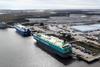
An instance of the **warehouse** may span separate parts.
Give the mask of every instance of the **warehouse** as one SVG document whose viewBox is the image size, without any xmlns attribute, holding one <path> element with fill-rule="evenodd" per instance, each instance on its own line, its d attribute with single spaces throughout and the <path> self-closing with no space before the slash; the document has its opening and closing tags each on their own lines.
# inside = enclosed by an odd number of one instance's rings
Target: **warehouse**
<svg viewBox="0 0 100 67">
<path fill-rule="evenodd" d="M 94 24 L 90 25 L 86 25 L 76 26 L 72 26 L 71 28 L 77 31 L 84 32 L 90 32 L 100 30 L 100 24 Z"/>
</svg>

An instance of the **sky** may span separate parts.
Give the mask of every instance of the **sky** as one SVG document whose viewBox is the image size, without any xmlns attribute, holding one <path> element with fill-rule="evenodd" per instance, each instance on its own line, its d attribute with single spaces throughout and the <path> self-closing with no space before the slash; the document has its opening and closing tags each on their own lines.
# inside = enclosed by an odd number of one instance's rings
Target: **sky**
<svg viewBox="0 0 100 67">
<path fill-rule="evenodd" d="M 100 0 L 0 0 L 0 9 L 100 9 Z"/>
</svg>

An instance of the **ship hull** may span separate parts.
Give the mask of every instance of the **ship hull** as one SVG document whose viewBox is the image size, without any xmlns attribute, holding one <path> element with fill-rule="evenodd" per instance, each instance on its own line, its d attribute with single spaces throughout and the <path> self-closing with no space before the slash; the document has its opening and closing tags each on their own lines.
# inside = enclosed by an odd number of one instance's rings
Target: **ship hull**
<svg viewBox="0 0 100 67">
<path fill-rule="evenodd" d="M 30 36 L 31 35 L 31 31 L 29 31 L 25 32 L 20 30 L 16 28 L 15 28 L 17 33 L 23 36 Z"/>
<path fill-rule="evenodd" d="M 50 46 L 50 43 L 47 42 L 38 37 L 33 35 L 33 38 L 37 40 L 37 43 L 41 46 L 42 46 L 47 50 L 55 54 L 59 55 L 59 56 L 64 58 L 67 57 L 71 56 L 72 52 L 70 47 L 67 48 L 67 50 L 59 48 L 58 47 L 51 44 Z"/>
</svg>

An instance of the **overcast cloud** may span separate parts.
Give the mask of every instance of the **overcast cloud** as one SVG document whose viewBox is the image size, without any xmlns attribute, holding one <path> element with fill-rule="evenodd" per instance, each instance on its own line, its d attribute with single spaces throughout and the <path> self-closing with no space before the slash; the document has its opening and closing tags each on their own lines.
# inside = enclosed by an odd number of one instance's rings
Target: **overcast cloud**
<svg viewBox="0 0 100 67">
<path fill-rule="evenodd" d="M 0 0 L 0 9 L 100 9 L 100 0 Z"/>
</svg>

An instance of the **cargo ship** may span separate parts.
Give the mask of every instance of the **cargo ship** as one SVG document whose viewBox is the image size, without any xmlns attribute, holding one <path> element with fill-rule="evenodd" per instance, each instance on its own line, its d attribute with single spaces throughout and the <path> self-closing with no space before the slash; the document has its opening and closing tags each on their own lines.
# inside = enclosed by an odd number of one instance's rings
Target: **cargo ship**
<svg viewBox="0 0 100 67">
<path fill-rule="evenodd" d="M 16 29 L 16 33 L 17 32 L 23 36 L 30 36 L 31 34 L 31 30 L 28 28 L 27 28 L 24 26 L 20 24 L 15 25 L 14 28 Z"/>
<path fill-rule="evenodd" d="M 36 33 L 38 34 L 33 34 L 33 38 L 37 41 L 37 43 L 44 47 L 46 48 L 44 49 L 46 49 L 57 55 L 58 55 L 64 58 L 70 56 L 71 56 L 72 52 L 71 44 L 67 43 L 69 42 L 65 43 L 64 42 L 64 41 L 56 37 L 52 36 L 51 36 L 44 34 Z"/>
</svg>

